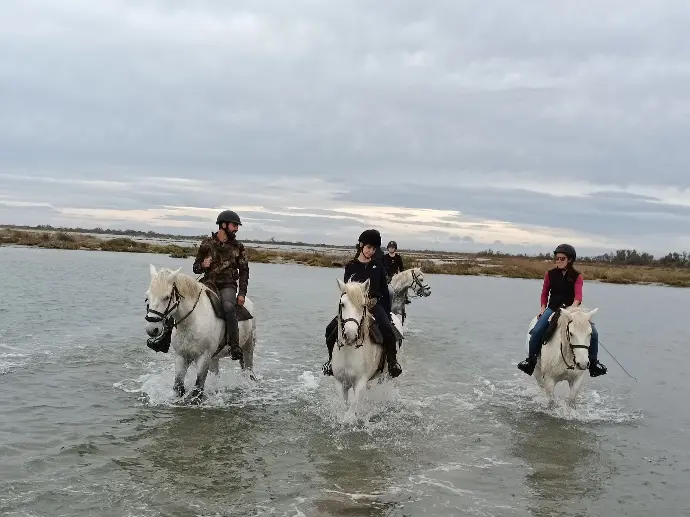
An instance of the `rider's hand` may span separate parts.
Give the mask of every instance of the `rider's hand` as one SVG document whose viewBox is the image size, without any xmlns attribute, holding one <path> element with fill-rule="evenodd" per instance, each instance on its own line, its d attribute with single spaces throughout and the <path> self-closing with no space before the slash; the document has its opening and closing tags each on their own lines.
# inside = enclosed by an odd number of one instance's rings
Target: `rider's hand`
<svg viewBox="0 0 690 517">
<path fill-rule="evenodd" d="M 208 256 L 203 260 L 202 265 L 203 268 L 207 268 L 210 266 L 211 260 L 211 256 Z"/>
<path fill-rule="evenodd" d="M 245 300 L 245 296 L 240 295 L 240 296 L 237 297 L 237 305 L 244 305 Z"/>
</svg>

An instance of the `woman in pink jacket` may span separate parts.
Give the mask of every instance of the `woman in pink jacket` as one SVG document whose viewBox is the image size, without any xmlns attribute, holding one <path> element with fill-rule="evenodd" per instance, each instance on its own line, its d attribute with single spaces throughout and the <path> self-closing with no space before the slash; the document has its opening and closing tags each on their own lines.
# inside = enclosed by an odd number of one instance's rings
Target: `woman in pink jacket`
<svg viewBox="0 0 690 517">
<path fill-rule="evenodd" d="M 539 318 L 530 333 L 529 350 L 529 356 L 518 364 L 518 368 L 529 375 L 533 374 L 541 348 L 543 336 L 549 325 L 549 318 L 554 311 L 562 307 L 577 306 L 581 304 L 582 298 L 583 276 L 572 266 L 576 259 L 576 252 L 572 245 L 566 244 L 561 244 L 554 251 L 556 266 L 545 274 L 541 297 L 541 308 Z M 589 355 L 590 363 L 589 370 L 592 377 L 607 374 L 607 368 L 598 361 L 598 331 L 592 322 L 592 333 L 590 342 Z"/>
</svg>

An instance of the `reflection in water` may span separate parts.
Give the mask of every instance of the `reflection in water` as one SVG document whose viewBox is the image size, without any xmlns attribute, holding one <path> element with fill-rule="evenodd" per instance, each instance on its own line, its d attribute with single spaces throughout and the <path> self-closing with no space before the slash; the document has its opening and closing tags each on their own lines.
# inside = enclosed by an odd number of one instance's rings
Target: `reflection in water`
<svg viewBox="0 0 690 517">
<path fill-rule="evenodd" d="M 257 478 L 267 477 L 266 464 L 261 455 L 261 410 L 253 409 L 232 410 L 218 409 L 201 410 L 194 408 L 176 408 L 162 411 L 155 427 L 148 426 L 140 435 L 133 438 L 139 445 L 136 456 L 117 462 L 133 477 L 134 485 L 151 492 L 147 497 L 149 507 L 153 504 L 169 515 L 189 516 L 190 508 L 213 508 L 217 506 L 231 510 L 235 504 L 240 505 L 244 497 L 265 496 L 265 490 L 256 490 Z M 152 408 L 148 407 L 140 410 L 145 413 L 151 412 Z"/>
<path fill-rule="evenodd" d="M 372 446 L 373 437 L 367 433 L 352 433 L 341 437 L 337 443 L 331 433 L 320 434 L 317 440 L 312 440 L 312 444 L 321 458 L 315 468 L 322 475 L 322 486 L 326 487 L 323 496 L 314 500 L 314 509 L 318 515 L 347 516 L 377 516 L 390 515 L 392 510 L 397 504 L 389 500 L 385 492 L 390 482 L 394 465 L 389 459 L 391 453 L 386 446 Z"/>
<path fill-rule="evenodd" d="M 598 447 L 598 437 L 582 424 L 564 421 L 547 415 L 532 413 L 514 423 L 511 451 L 515 456 L 524 460 L 533 471 L 526 476 L 525 482 L 531 501 L 529 508 L 535 516 L 573 515 L 583 511 L 587 508 L 587 500 L 593 499 L 603 491 L 603 483 L 608 474 L 607 469 Z"/>
</svg>

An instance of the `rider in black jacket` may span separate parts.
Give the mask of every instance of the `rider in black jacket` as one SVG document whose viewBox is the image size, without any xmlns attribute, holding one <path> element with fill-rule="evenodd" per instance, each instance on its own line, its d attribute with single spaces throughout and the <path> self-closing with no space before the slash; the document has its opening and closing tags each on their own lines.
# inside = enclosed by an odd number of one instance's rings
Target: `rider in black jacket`
<svg viewBox="0 0 690 517">
<path fill-rule="evenodd" d="M 391 302 L 384 268 L 381 262 L 373 258 L 376 250 L 381 244 L 381 237 L 378 230 L 365 230 L 360 236 L 357 255 L 345 265 L 344 282 L 354 281 L 361 282 L 370 281 L 369 290 L 369 297 L 378 300 L 372 310 L 382 335 L 386 352 L 389 373 L 393 378 L 398 376 L 403 372 L 397 361 L 397 355 L 396 342 L 391 320 Z M 329 355 L 329 359 L 323 366 L 324 375 L 332 375 L 331 361 L 333 348 L 337 339 L 337 318 L 334 318 L 326 329 L 326 338 Z"/>
</svg>

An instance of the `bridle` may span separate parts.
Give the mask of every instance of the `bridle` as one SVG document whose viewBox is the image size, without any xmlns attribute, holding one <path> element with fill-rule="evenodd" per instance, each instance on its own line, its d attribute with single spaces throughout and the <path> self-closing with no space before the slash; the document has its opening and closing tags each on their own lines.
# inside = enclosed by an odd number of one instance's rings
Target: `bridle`
<svg viewBox="0 0 690 517">
<path fill-rule="evenodd" d="M 363 346 L 364 336 L 363 326 L 367 315 L 368 307 L 367 303 L 364 304 L 363 312 L 359 321 L 353 318 L 347 318 L 343 319 L 342 314 L 343 305 L 342 298 L 346 294 L 342 294 L 338 310 L 338 319 L 340 326 L 340 331 L 337 342 L 339 349 L 345 346 L 352 346 L 354 343 L 354 348 L 359 348 Z M 357 337 L 353 343 L 342 342 L 344 341 L 340 337 L 345 335 L 345 324 L 349 322 L 355 323 L 357 326 Z"/>
<path fill-rule="evenodd" d="M 573 365 L 569 365 L 566 359 L 563 349 L 564 347 L 562 342 L 560 348 L 561 356 L 568 370 L 575 370 L 576 368 L 575 354 L 574 349 L 579 348 L 590 349 L 589 345 L 573 345 L 571 341 L 570 322 L 566 326 L 565 332 L 566 338 L 565 343 L 570 349 L 572 353 L 573 357 Z M 577 369 L 580 370 L 579 366 Z"/>
<path fill-rule="evenodd" d="M 409 288 L 413 288 L 415 293 L 419 297 L 425 297 L 429 295 L 425 294 L 430 288 L 429 284 L 424 284 L 413 269 L 411 272 L 413 278 L 413 282 Z"/>
<path fill-rule="evenodd" d="M 150 308 L 148 302 L 148 298 L 146 298 L 146 308 L 147 310 L 145 320 L 152 323 L 156 323 L 164 321 L 164 326 L 170 328 L 170 329 L 175 328 L 186 319 L 188 318 L 195 309 L 199 301 L 203 288 L 200 289 L 195 302 L 191 310 L 183 317 L 177 321 L 171 316 L 179 307 L 181 300 L 185 297 L 180 294 L 175 282 L 173 286 L 169 301 L 163 313 Z"/>
</svg>

